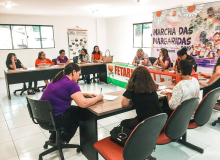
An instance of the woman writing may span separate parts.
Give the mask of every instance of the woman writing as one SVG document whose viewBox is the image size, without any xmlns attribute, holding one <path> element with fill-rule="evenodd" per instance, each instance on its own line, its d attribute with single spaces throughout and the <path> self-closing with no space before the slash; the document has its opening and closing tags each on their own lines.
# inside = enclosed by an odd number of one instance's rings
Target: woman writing
<svg viewBox="0 0 220 160">
<path fill-rule="evenodd" d="M 6 65 L 8 69 L 10 69 L 14 70 L 18 68 L 28 69 L 21 63 L 22 62 L 18 59 L 17 59 L 16 55 L 13 53 L 9 53 L 6 60 Z M 32 89 L 32 82 L 29 82 L 29 86 L 27 91 L 28 95 L 32 95 L 35 94 L 33 90 Z M 37 88 L 37 83 L 38 82 L 34 81 L 34 84 L 35 88 L 34 86 L 35 91 L 39 91 L 38 86 Z"/>
<path fill-rule="evenodd" d="M 213 70 L 213 73 L 206 73 L 200 72 L 200 75 L 202 75 L 206 78 L 210 78 L 211 79 L 207 82 L 200 82 L 200 85 L 207 86 L 209 87 L 204 88 L 203 92 L 203 96 L 204 96 L 210 91 L 218 87 L 220 87 L 220 57 L 219 57 Z"/>
<path fill-rule="evenodd" d="M 55 65 L 54 62 L 53 62 L 49 59 L 46 58 L 46 54 L 42 51 L 40 53 L 39 51 L 38 58 L 37 60 L 36 58 L 35 65 L 36 67 L 50 65 L 48 66 L 52 65 Z M 47 86 L 49 84 L 48 80 L 44 80 Z"/>
<path fill-rule="evenodd" d="M 171 64 L 170 58 L 168 54 L 168 50 L 164 48 L 163 47 L 160 51 L 158 59 L 154 62 L 153 66 L 157 68 L 168 69 L 170 68 L 170 62 Z"/>
<path fill-rule="evenodd" d="M 142 121 L 147 118 L 163 112 L 159 104 L 158 100 L 158 96 L 156 92 L 156 86 L 152 78 L 148 69 L 143 66 L 138 66 L 134 71 L 131 77 L 128 82 L 128 84 L 126 88 L 126 90 L 123 95 L 123 98 L 121 103 L 122 107 L 127 107 L 132 105 L 136 110 L 137 115 L 135 118 L 123 120 L 121 123 L 121 125 L 128 129 L 132 130 Z"/>
<path fill-rule="evenodd" d="M 136 66 L 141 63 L 141 65 L 147 66 L 151 66 L 152 65 L 148 58 L 148 55 L 144 53 L 142 49 L 138 49 L 136 53 L 136 55 L 133 60 L 132 64 Z"/>
<path fill-rule="evenodd" d="M 66 56 L 65 55 L 65 49 L 64 51 L 63 49 L 59 51 L 60 56 L 57 57 L 57 65 L 64 65 L 69 63 L 70 62 Z"/>
<path fill-rule="evenodd" d="M 172 93 L 164 91 L 161 92 L 161 94 L 167 95 L 167 101 L 165 101 L 163 108 L 164 112 L 168 114 L 168 116 L 170 116 L 175 108 L 181 103 L 186 100 L 195 97 L 199 97 L 199 91 L 200 89 L 198 81 L 196 78 L 190 76 L 192 71 L 192 64 L 187 60 L 180 60 L 176 68 L 176 72 L 177 76 L 181 79 L 181 81 L 177 83 L 177 85 L 173 87 L 173 89 Z"/>
<path fill-rule="evenodd" d="M 78 58 L 78 63 L 81 64 L 89 63 L 90 62 L 90 58 L 89 54 L 88 54 L 86 49 L 82 49 L 81 52 L 81 53 Z M 90 75 L 82 75 L 83 78 L 87 77 L 86 78 L 86 83 L 89 84 L 90 84 Z"/>
<path fill-rule="evenodd" d="M 76 64 L 75 63 L 71 63 L 66 66 L 65 65 L 64 71 L 59 72 L 55 77 L 52 82 L 47 87 L 44 91 L 42 96 L 40 100 L 46 100 L 50 102 L 53 109 L 53 111 L 57 125 L 58 128 L 63 127 L 66 132 L 68 132 L 68 134 L 62 134 L 62 140 L 67 143 L 69 142 L 74 135 L 77 129 L 79 124 L 78 115 L 78 107 L 74 107 L 70 105 L 73 99 L 77 105 L 82 108 L 86 108 L 90 106 L 103 99 L 103 95 L 101 94 L 99 95 L 87 93 L 82 93 L 77 83 L 81 71 L 80 67 Z M 56 138 L 56 132 L 52 132 L 50 136 L 49 141 L 55 142 Z"/>
</svg>

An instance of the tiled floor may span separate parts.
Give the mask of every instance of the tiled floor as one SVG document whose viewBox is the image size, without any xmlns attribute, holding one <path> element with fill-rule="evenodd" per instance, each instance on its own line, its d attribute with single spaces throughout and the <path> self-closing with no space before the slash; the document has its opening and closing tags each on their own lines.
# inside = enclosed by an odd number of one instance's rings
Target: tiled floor
<svg viewBox="0 0 220 160">
<path fill-rule="evenodd" d="M 7 100 L 5 83 L 4 79 L 0 79 L 0 86 L 2 86 L 0 93 L 0 160 L 37 160 L 39 153 L 44 152 L 43 146 L 44 142 L 48 139 L 49 133 L 33 123 L 30 118 L 26 106 L 26 93 L 22 96 L 16 96 L 12 95 L 12 100 Z M 220 112 L 213 110 L 212 116 L 209 122 L 205 126 L 192 130 L 188 130 L 188 141 L 205 149 L 204 153 L 201 154 L 178 143 L 172 143 L 165 145 L 157 146 L 156 151 L 152 155 L 159 160 L 201 160 L 205 159 L 218 160 L 220 159 L 220 125 L 216 125 L 214 128 L 211 124 L 216 118 L 220 116 Z M 101 139 L 109 136 L 109 131 L 120 123 L 120 121 L 126 118 L 132 118 L 136 116 L 134 111 L 124 113 L 104 119 L 98 121 L 98 138 Z M 96 83 L 88 85 L 81 82 L 79 82 L 82 92 L 99 93 L 101 87 L 103 93 L 107 93 L 122 89 L 113 85 L 108 85 L 100 83 Z M 75 149 L 64 149 L 64 155 L 66 160 L 87 160 L 81 153 L 77 154 Z M 44 157 L 44 160 L 59 160 L 58 153 L 56 152 Z M 78 130 L 71 143 L 79 143 L 79 133 Z M 11 92 L 16 89 L 18 89 L 23 86 L 19 84 L 11 86 Z M 36 99 L 40 99 L 42 92 L 29 97 Z M 104 160 L 101 156 L 100 160 Z"/>
</svg>

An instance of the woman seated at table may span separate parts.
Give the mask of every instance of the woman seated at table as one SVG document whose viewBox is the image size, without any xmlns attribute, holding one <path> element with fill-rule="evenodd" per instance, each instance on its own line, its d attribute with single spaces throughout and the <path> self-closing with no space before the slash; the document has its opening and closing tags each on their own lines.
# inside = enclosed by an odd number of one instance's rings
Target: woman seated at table
<svg viewBox="0 0 220 160">
<path fill-rule="evenodd" d="M 21 62 L 14 53 L 9 53 L 6 60 L 6 67 L 9 69 L 16 70 L 14 69 L 20 68 L 27 69 Z M 35 94 L 33 90 L 32 89 L 32 82 L 29 82 L 29 86 L 27 91 L 28 95 L 30 95 Z M 40 90 L 37 88 L 37 83 L 38 82 L 34 81 L 36 91 Z"/>
<path fill-rule="evenodd" d="M 102 61 L 102 52 L 100 51 L 98 46 L 94 46 L 94 48 L 92 54 L 92 62 L 99 63 L 103 62 Z M 96 82 L 95 78 L 95 74 L 93 74 L 93 82 Z"/>
<path fill-rule="evenodd" d="M 159 56 L 155 62 L 154 62 L 153 66 L 157 68 L 168 69 L 170 68 L 171 61 L 169 56 L 168 54 L 168 50 L 164 48 L 163 47 L 160 51 Z"/>
<path fill-rule="evenodd" d="M 150 61 L 149 60 L 148 55 L 144 53 L 145 52 L 141 49 L 138 49 L 136 53 L 136 56 L 135 56 L 133 61 L 132 64 L 133 65 L 137 66 L 141 61 L 141 65 L 147 66 L 151 66 L 152 65 Z"/>
<path fill-rule="evenodd" d="M 64 51 L 63 49 L 59 51 L 60 56 L 57 57 L 57 65 L 64 65 L 69 63 L 70 62 L 66 56 L 65 55 L 65 49 Z"/>
<path fill-rule="evenodd" d="M 82 49 L 81 52 L 81 53 L 78 58 L 78 63 L 81 64 L 89 63 L 90 62 L 90 58 L 89 54 L 88 54 L 86 49 Z M 86 83 L 89 84 L 90 84 L 90 75 L 82 75 L 84 79 L 85 76 L 86 78 Z"/>
<path fill-rule="evenodd" d="M 203 96 L 204 96 L 210 91 L 218 87 L 220 87 L 220 57 L 219 57 L 213 70 L 213 73 L 207 73 L 199 72 L 199 74 L 204 76 L 206 78 L 210 78 L 210 80 L 206 82 L 200 82 L 200 85 L 207 86 L 203 91 Z"/>
<path fill-rule="evenodd" d="M 46 58 L 46 54 L 42 51 L 40 53 L 39 51 L 38 58 L 37 60 L 36 58 L 35 65 L 36 67 L 43 66 L 48 66 L 46 65 L 52 66 L 50 65 L 55 65 L 54 62 L 50 61 L 52 60 Z M 48 80 L 44 80 L 44 81 L 46 84 L 47 86 L 49 83 L 49 81 Z"/>
<path fill-rule="evenodd" d="M 187 54 L 187 50 L 184 46 L 184 48 L 180 49 L 177 53 L 178 58 L 177 58 L 175 66 L 173 67 L 174 71 L 177 65 L 178 65 L 179 61 L 184 60 L 188 60 L 192 65 L 192 67 L 195 71 L 196 73 L 197 69 L 197 64 L 194 58 L 191 56 Z"/>
<path fill-rule="evenodd" d="M 52 83 L 48 84 L 47 88 L 44 91 L 42 96 L 40 100 L 45 100 L 49 101 L 52 107 L 55 118 L 56 124 L 57 124 L 57 128 L 59 128 L 63 127 L 66 134 L 61 133 L 62 141 L 68 143 L 74 135 L 77 129 L 79 124 L 78 115 L 79 115 L 78 110 L 78 106 L 80 107 L 82 108 L 86 108 L 90 106 L 103 99 L 103 95 L 102 94 L 98 95 L 89 93 L 82 93 L 77 83 L 81 71 L 80 67 L 76 64 L 75 63 L 71 63 L 66 66 L 65 65 L 64 71 L 60 71 L 53 79 Z M 56 139 L 56 132 L 52 132 L 50 136 L 49 141 L 50 141 L 55 143 Z M 71 103 L 73 99 L 77 105 L 78 105 L 77 107 L 71 106 Z"/>
<path fill-rule="evenodd" d="M 154 81 L 153 80 L 151 75 L 147 68 L 143 66 L 138 66 L 134 71 L 131 77 L 128 82 L 128 84 L 126 88 L 126 90 L 123 95 L 123 98 L 121 103 L 122 107 L 127 107 L 131 106 L 135 108 L 136 110 L 137 115 L 135 118 L 123 120 L 121 123 L 121 125 L 128 129 L 132 130 L 142 121 L 147 118 L 163 112 L 159 104 L 158 100 L 158 96 L 156 92 L 157 89 Z"/>
<path fill-rule="evenodd" d="M 192 64 L 187 60 L 180 60 L 176 68 L 176 72 L 177 76 L 182 80 L 176 84 L 177 85 L 173 87 L 172 93 L 164 91 L 161 92 L 161 94 L 167 95 L 167 101 L 165 101 L 163 108 L 164 112 L 168 114 L 168 116 L 170 116 L 175 108 L 181 103 L 186 100 L 195 97 L 199 97 L 199 92 L 200 88 L 198 80 L 195 78 L 190 76 L 192 71 Z"/>
</svg>

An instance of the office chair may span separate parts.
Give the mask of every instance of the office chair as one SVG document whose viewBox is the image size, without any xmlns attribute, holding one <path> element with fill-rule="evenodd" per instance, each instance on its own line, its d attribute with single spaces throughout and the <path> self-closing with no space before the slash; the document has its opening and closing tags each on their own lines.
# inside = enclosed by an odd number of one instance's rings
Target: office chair
<svg viewBox="0 0 220 160">
<path fill-rule="evenodd" d="M 157 145 L 163 145 L 172 142 L 178 142 L 188 147 L 201 153 L 205 152 L 204 151 L 203 149 L 192 144 L 186 141 L 187 128 L 189 124 L 190 119 L 197 107 L 199 102 L 199 98 L 197 97 L 196 97 L 186 100 L 179 105 L 173 112 L 166 123 L 163 130 L 162 131 L 159 136 L 157 141 Z"/>
<path fill-rule="evenodd" d="M 21 89 L 16 90 L 13 92 L 16 96 L 16 92 L 17 92 L 21 91 L 20 95 L 21 95 L 26 91 L 29 89 L 27 88 L 25 83 L 23 83 L 23 88 Z"/>
<path fill-rule="evenodd" d="M 57 64 L 57 59 L 52 59 L 52 63 L 53 61 L 56 66 Z"/>
<path fill-rule="evenodd" d="M 34 100 L 27 98 L 27 106 L 29 113 L 30 116 L 32 120 L 35 124 L 39 124 L 39 126 L 43 129 L 50 131 L 56 131 L 56 143 L 52 143 L 48 141 L 45 142 L 44 148 L 47 149 L 49 144 L 49 146 L 51 146 L 53 147 L 39 154 L 39 160 L 43 160 L 43 156 L 47 155 L 48 154 L 57 150 L 59 151 L 59 153 L 61 160 L 64 160 L 64 156 L 62 150 L 62 149 L 67 148 L 77 148 L 77 152 L 78 154 L 81 150 L 80 146 L 79 145 L 71 144 L 63 144 L 61 138 L 61 132 L 64 131 L 63 128 L 57 128 L 53 113 L 53 111 L 49 101 L 44 101 Z"/>
<path fill-rule="evenodd" d="M 154 64 L 154 62 L 158 59 L 155 57 L 149 57 L 149 59 L 152 65 Z"/>
<path fill-rule="evenodd" d="M 73 59 L 73 63 L 78 63 L 78 56 L 74 56 Z"/>
<path fill-rule="evenodd" d="M 149 157 L 155 148 L 157 139 L 167 119 L 167 115 L 164 113 L 162 113 L 148 118 L 144 120 L 136 126 L 127 140 L 124 147 L 120 146 L 116 143 L 110 140 L 110 137 L 108 137 L 99 141 L 94 144 L 95 149 L 107 160 L 143 160 Z"/>
</svg>

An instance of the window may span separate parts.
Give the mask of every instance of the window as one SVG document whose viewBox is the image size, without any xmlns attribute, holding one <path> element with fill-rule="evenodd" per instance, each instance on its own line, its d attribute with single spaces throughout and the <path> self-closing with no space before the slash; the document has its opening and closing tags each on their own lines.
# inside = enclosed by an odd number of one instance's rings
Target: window
<svg viewBox="0 0 220 160">
<path fill-rule="evenodd" d="M 54 43 L 53 26 L 41 26 L 33 25 L 35 26 L 29 25 L 0 25 L 0 49 L 28 49 L 47 48 L 53 48 L 55 47 Z"/>
<path fill-rule="evenodd" d="M 0 25 L 0 49 L 12 49 L 11 34 L 10 26 L 8 25 Z"/>
<path fill-rule="evenodd" d="M 151 48 L 152 38 L 152 22 L 147 22 L 145 23 L 133 24 L 133 47 L 136 48 Z"/>
</svg>

